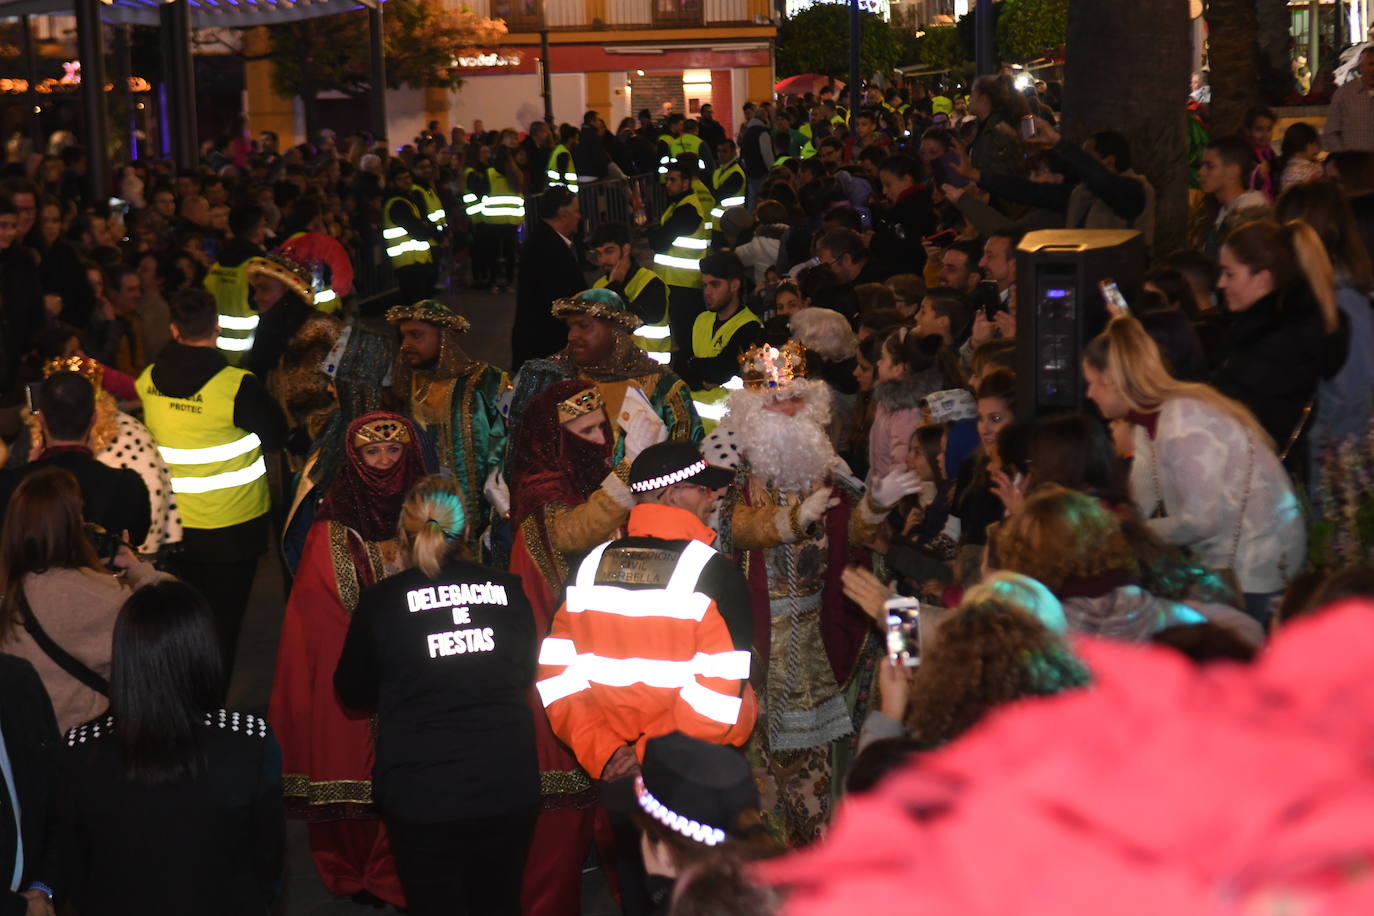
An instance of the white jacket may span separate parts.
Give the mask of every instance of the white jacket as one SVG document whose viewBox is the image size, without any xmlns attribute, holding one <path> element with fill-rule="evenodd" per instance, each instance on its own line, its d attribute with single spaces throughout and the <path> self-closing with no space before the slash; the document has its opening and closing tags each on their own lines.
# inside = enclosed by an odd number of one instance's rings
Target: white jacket
<svg viewBox="0 0 1374 916">
<path fill-rule="evenodd" d="M 1132 497 L 1142 516 L 1148 518 L 1161 502 L 1166 516 L 1148 522 L 1154 532 L 1167 542 L 1190 549 L 1201 562 L 1215 570 L 1233 568 L 1245 593 L 1270 593 L 1282 590 L 1302 569 L 1306 548 L 1305 521 L 1291 483 L 1273 450 L 1231 418 L 1203 402 L 1188 397 L 1169 400 L 1161 409 L 1153 441 L 1144 427 L 1135 428 L 1135 452 L 1130 481 Z"/>
</svg>

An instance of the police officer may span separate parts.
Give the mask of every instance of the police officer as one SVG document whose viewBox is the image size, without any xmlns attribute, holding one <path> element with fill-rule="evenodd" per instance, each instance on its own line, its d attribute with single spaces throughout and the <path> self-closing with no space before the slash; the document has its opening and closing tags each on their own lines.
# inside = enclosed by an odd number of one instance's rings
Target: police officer
<svg viewBox="0 0 1374 916">
<path fill-rule="evenodd" d="M 709 207 L 705 206 L 693 187 L 694 167 L 689 159 L 683 157 L 673 160 L 667 167 L 665 186 L 667 204 L 660 218 L 660 225 L 648 232 L 649 245 L 654 251 L 654 269 L 669 287 L 670 312 L 669 319 L 673 338 L 681 349 L 686 340 L 693 322 L 702 309 L 700 262 L 710 245 Z"/>
<path fill-rule="evenodd" d="M 442 240 L 439 228 L 422 213 L 413 195 L 413 173 L 396 159 L 392 161 L 383 215 L 383 243 L 395 273 L 402 302 L 411 302 L 431 296 L 438 273 L 432 248 Z"/>
<path fill-rule="evenodd" d="M 629 536 L 593 548 L 569 581 L 564 600 L 541 647 L 538 690 L 554 733 L 569 746 L 587 773 L 613 783 L 636 773 L 647 740 L 676 731 L 716 744 L 742 746 L 753 730 L 758 709 L 749 681 L 752 620 L 747 586 L 740 568 L 710 546 L 717 534 L 704 523 L 714 508 L 716 493 L 733 479 L 732 472 L 709 466 L 693 442 L 669 441 L 645 448 L 630 466 L 629 484 L 636 501 L 625 526 Z M 623 822 L 615 826 L 623 910 L 628 914 L 646 913 L 649 907 L 634 831 Z"/>
<path fill-rule="evenodd" d="M 236 207 L 231 211 L 229 223 L 232 236 L 206 273 L 203 285 L 214 297 L 219 309 L 220 332 L 218 346 L 231 364 L 238 365 L 246 352 L 251 350 L 260 316 L 249 303 L 249 284 L 245 269 L 248 261 L 265 253 L 262 246 L 266 237 L 266 222 L 262 209 L 252 204 Z"/>
<path fill-rule="evenodd" d="M 632 254 L 630 230 L 626 224 L 617 222 L 600 223 L 591 234 L 590 243 L 603 274 L 593 284 L 594 288 L 608 288 L 620 295 L 643 323 L 633 334 L 634 342 L 657 361 L 667 363 L 671 347 L 671 340 L 668 322 L 668 289 L 663 280 L 655 273 L 638 265 Z"/>
<path fill-rule="evenodd" d="M 136 381 L 146 423 L 166 464 L 185 529 L 177 573 L 201 591 L 215 612 L 224 654 L 230 672 L 240 627 L 260 555 L 267 549 L 270 500 L 264 452 L 281 448 L 288 431 L 286 416 L 261 382 L 249 372 L 229 365 L 217 346 L 219 330 L 216 301 L 206 290 L 184 289 L 175 294 L 170 304 L 172 340 Z"/>
<path fill-rule="evenodd" d="M 549 155 L 546 174 L 548 187 L 563 186 L 576 193 L 579 186 L 579 178 L 577 173 L 573 151 L 577 147 L 580 136 L 578 129 L 571 124 L 562 124 L 559 130 L 559 139 Z"/>
<path fill-rule="evenodd" d="M 756 712 L 749 676 L 752 619 L 746 583 L 738 567 L 710 546 L 717 534 L 705 524 L 716 502 L 716 492 L 732 481 L 732 472 L 708 465 L 694 442 L 668 441 L 645 448 L 630 466 L 630 489 L 636 501 L 627 521 L 628 536 L 593 547 L 570 580 L 563 603 L 541 648 L 538 689 L 554 731 L 572 749 L 587 772 L 611 781 L 633 765 L 645 739 L 677 730 L 714 743 L 742 745 L 752 730 Z"/>
<path fill-rule="evenodd" d="M 693 401 L 708 431 L 724 416 L 725 406 L 730 390 L 739 386 L 738 373 L 739 358 L 747 349 L 763 341 L 763 329 L 760 318 L 742 303 L 742 287 L 746 269 L 734 252 L 714 251 L 701 261 L 705 310 L 694 320 L 689 341 L 674 354 L 674 369 L 692 390 Z"/>
<path fill-rule="evenodd" d="M 532 715 L 525 698 L 534 673 L 536 639 L 532 611 L 516 576 L 470 562 L 459 555 L 465 521 L 461 498 L 446 479 L 434 475 L 417 483 L 402 508 L 399 528 L 406 570 L 362 592 L 334 675 L 334 687 L 345 706 L 360 709 L 376 706 L 378 720 L 373 797 L 384 819 L 411 914 L 519 914 L 521 878 L 537 812 L 539 788 Z"/>
</svg>

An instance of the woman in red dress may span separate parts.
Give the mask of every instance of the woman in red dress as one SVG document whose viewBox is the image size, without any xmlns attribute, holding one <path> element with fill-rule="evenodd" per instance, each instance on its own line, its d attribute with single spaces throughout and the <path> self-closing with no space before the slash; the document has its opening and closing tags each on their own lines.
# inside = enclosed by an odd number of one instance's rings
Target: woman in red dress
<svg viewBox="0 0 1374 916">
<path fill-rule="evenodd" d="M 346 712 L 335 697 L 333 674 L 360 590 L 404 568 L 397 545 L 397 523 L 406 492 L 425 475 L 417 432 L 409 420 L 392 413 L 372 412 L 353 420 L 346 433 L 347 461 L 320 506 L 308 534 L 285 611 L 269 718 L 283 750 L 283 786 L 290 814 L 308 820 L 312 857 L 328 890 L 334 895 L 381 899 L 400 908 L 405 902 L 382 824 L 372 804 L 373 735 L 370 719 Z"/>
</svg>

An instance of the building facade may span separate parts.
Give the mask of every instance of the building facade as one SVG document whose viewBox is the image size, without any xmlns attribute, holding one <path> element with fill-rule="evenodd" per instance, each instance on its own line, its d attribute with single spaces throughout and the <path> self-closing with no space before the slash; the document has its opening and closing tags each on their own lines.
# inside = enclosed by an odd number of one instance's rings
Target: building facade
<svg viewBox="0 0 1374 916">
<path fill-rule="evenodd" d="M 463 75 L 463 86 L 455 92 L 442 89 L 388 91 L 388 138 L 394 148 L 409 142 L 432 120 L 446 129 L 459 124 L 470 129 L 477 120 L 488 130 L 512 127 L 524 131 L 545 113 L 541 91 L 540 30 L 546 23 L 549 32 L 551 92 L 554 121 L 580 124 L 586 111 L 596 110 L 614 131 L 620 120 L 647 108 L 659 117 L 667 108 L 695 117 L 703 104 L 712 103 L 717 119 L 730 130 L 738 127 L 741 105 L 771 97 L 774 80 L 772 46 L 776 31 L 771 0 L 542 0 L 472 0 L 465 5 L 479 15 L 504 19 L 509 31 L 499 47 L 455 50 L 455 59 Z M 254 130 L 274 129 L 286 139 L 304 137 L 299 101 L 273 96 L 265 65 L 259 75 L 250 64 L 246 76 L 248 113 Z M 321 96 L 322 123 L 334 127 L 329 95 Z M 362 105 L 339 98 L 339 116 Z"/>
</svg>

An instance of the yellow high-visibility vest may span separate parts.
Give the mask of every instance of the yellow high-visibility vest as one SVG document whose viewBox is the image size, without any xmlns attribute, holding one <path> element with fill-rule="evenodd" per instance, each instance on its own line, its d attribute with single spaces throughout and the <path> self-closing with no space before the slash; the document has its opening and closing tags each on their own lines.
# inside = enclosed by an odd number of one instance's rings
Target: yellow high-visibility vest
<svg viewBox="0 0 1374 916">
<path fill-rule="evenodd" d="M 654 324 L 646 323 L 632 333 L 633 341 L 652 358 L 661 363 L 666 363 L 671 349 L 671 334 L 668 322 L 668 313 L 666 308 L 663 318 Z M 636 265 L 624 288 L 628 303 L 633 310 L 635 301 L 652 282 L 659 278 L 655 272 L 644 269 Z M 602 275 L 594 283 L 594 288 L 606 288 L 609 284 L 608 278 Z"/>
<path fill-rule="evenodd" d="M 677 237 L 667 252 L 655 253 L 654 258 L 655 271 L 668 285 L 689 288 L 698 288 L 702 285 L 699 261 L 704 257 L 709 246 L 710 232 L 706 210 L 697 195 L 689 192 L 666 208 L 661 218 L 661 223 L 666 224 L 679 207 L 688 207 L 696 211 L 700 219 L 698 225 L 691 235 Z"/>
<path fill-rule="evenodd" d="M 250 286 L 247 279 L 245 261 L 232 268 L 216 262 L 208 269 L 202 285 L 214 298 L 217 304 L 220 334 L 217 340 L 217 347 L 231 364 L 236 365 L 247 351 L 251 350 L 260 317 L 249 303 Z"/>
<path fill-rule="evenodd" d="M 425 205 L 425 216 L 441 231 L 447 228 L 447 216 L 437 191 L 415 184 L 415 188 L 420 193 Z"/>
<path fill-rule="evenodd" d="M 226 366 L 190 397 L 170 397 L 159 390 L 150 378 L 156 363 L 141 374 L 136 385 L 144 408 L 144 420 L 168 469 L 183 522 L 186 528 L 219 529 L 246 522 L 267 513 L 270 503 L 265 462 L 259 437 L 233 424 L 234 402 L 244 377 L 251 373 L 236 367 Z"/>
<path fill-rule="evenodd" d="M 488 167 L 487 174 L 490 188 L 489 195 L 482 204 L 486 222 L 497 225 L 520 225 L 525 220 L 525 205 L 524 198 L 517 190 L 513 188 L 505 175 L 494 167 Z"/>
<path fill-rule="evenodd" d="M 578 177 L 575 171 L 575 166 L 571 152 L 567 147 L 560 143 L 554 147 L 549 157 L 546 169 L 546 174 L 549 186 L 565 186 L 576 194 L 578 188 Z M 560 165 L 559 160 L 564 154 L 568 157 L 566 165 Z"/>
<path fill-rule="evenodd" d="M 740 161 L 736 160 L 727 165 L 716 169 L 713 175 L 712 187 L 717 202 L 710 212 L 714 220 L 719 221 L 726 209 L 745 205 L 744 191 L 747 183 L 745 174 Z M 721 196 L 726 184 L 738 176 L 738 188 L 725 198 Z"/>
<path fill-rule="evenodd" d="M 484 200 L 468 188 L 470 176 L 478 172 L 476 168 L 469 166 L 464 168 L 461 178 L 463 190 L 463 195 L 462 199 L 465 213 L 473 223 L 479 223 L 486 222 L 485 215 Z"/>
<path fill-rule="evenodd" d="M 406 197 L 399 196 L 389 199 L 386 203 L 382 233 L 386 252 L 394 267 L 398 269 L 415 264 L 431 263 L 433 259 L 430 241 L 414 238 L 407 229 L 394 223 L 390 216 L 391 205 L 397 201 L 403 202 L 414 214 L 418 220 L 421 216 L 420 211 L 413 201 Z"/>
</svg>

